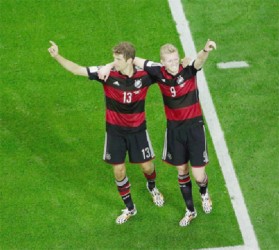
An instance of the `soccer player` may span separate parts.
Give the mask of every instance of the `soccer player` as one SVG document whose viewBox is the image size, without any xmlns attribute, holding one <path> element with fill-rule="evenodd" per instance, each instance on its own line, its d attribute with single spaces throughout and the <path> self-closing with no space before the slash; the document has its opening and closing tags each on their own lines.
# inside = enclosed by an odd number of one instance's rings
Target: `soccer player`
<svg viewBox="0 0 279 250">
<path fill-rule="evenodd" d="M 176 167 L 178 174 L 178 181 L 182 195 L 186 205 L 186 212 L 184 217 L 180 220 L 179 225 L 183 227 L 188 225 L 197 215 L 194 205 L 192 194 L 192 184 L 189 172 L 189 163 L 191 164 L 192 172 L 200 191 L 202 202 L 203 211 L 208 214 L 212 211 L 212 202 L 208 190 L 208 179 L 205 168 L 209 161 L 208 157 L 204 124 L 201 107 L 199 101 L 196 74 L 200 70 L 207 59 L 210 52 L 216 48 L 216 42 L 208 40 L 203 50 L 199 52 L 196 59 L 189 64 L 187 58 L 183 59 L 184 64 L 180 64 L 180 60 L 177 48 L 170 44 L 166 44 L 161 47 L 160 52 L 161 63 L 155 63 L 151 61 L 136 57 L 133 63 L 142 68 L 155 78 L 159 85 L 163 97 L 166 119 L 167 117 L 167 125 L 162 159 L 166 162 Z M 107 71 L 113 64 L 109 64 L 100 71 L 99 76 L 105 79 L 107 75 Z"/>
<path fill-rule="evenodd" d="M 123 224 L 132 216 L 134 216 L 137 212 L 136 206 L 133 202 L 130 190 L 130 183 L 126 173 L 125 159 L 127 151 L 128 153 L 130 162 L 140 164 L 145 177 L 147 180 L 147 188 L 151 195 L 155 204 L 160 207 L 164 205 L 164 198 L 155 185 L 156 171 L 153 163 L 154 153 L 149 137 L 146 126 L 145 109 L 145 100 L 148 88 L 154 81 L 146 71 L 138 70 L 134 67 L 133 61 L 135 57 L 135 48 L 130 42 L 123 42 L 117 45 L 113 48 L 114 66 L 115 69 L 110 71 L 107 81 L 104 81 L 98 78 L 98 66 L 84 67 L 66 59 L 59 54 L 58 47 L 54 42 L 50 41 L 51 46 L 48 50 L 51 56 L 67 70 L 76 75 L 89 77 L 90 80 L 95 80 L 101 82 L 104 90 L 106 107 L 106 128 L 105 143 L 103 159 L 113 166 L 115 181 L 119 193 L 126 207 L 116 219 L 116 224 Z"/>
</svg>

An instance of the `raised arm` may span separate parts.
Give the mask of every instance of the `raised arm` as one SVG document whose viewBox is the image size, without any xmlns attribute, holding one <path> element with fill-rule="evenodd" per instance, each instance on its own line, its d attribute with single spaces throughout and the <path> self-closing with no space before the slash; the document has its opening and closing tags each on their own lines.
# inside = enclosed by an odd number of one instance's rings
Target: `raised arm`
<svg viewBox="0 0 279 250">
<path fill-rule="evenodd" d="M 88 77 L 88 75 L 86 67 L 81 66 L 71 61 L 70 61 L 59 54 L 59 50 L 57 45 L 52 41 L 50 41 L 51 45 L 51 46 L 48 50 L 51 56 L 62 66 L 68 71 L 76 75 L 84 76 Z"/>
<path fill-rule="evenodd" d="M 196 59 L 194 63 L 194 67 L 198 70 L 201 68 L 207 59 L 209 54 L 212 50 L 217 48 L 216 45 L 216 43 L 214 41 L 208 40 L 206 44 L 205 45 L 204 49 L 199 52 Z"/>
</svg>

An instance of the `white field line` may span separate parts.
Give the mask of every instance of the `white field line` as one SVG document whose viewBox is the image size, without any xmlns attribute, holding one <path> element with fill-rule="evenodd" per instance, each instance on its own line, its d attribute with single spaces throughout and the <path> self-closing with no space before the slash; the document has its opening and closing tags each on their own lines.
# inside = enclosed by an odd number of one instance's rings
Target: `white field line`
<svg viewBox="0 0 279 250">
<path fill-rule="evenodd" d="M 233 61 L 229 62 L 221 62 L 217 64 L 217 67 L 221 69 L 225 69 L 238 68 L 242 68 L 249 67 L 249 64 L 247 62 L 243 61 Z"/>
<path fill-rule="evenodd" d="M 200 96 L 200 99 L 204 114 L 213 142 L 217 156 L 231 200 L 243 239 L 245 245 L 216 248 L 210 248 L 213 249 L 242 250 L 246 249 L 253 250 L 258 250 L 259 248 L 258 242 L 252 225 L 249 216 L 241 190 L 236 176 L 231 158 L 228 151 L 223 132 L 220 125 L 219 121 L 208 87 L 203 70 L 198 73 L 198 84 Z M 197 54 L 190 30 L 182 5 L 180 0 L 168 0 L 172 15 L 176 23 L 176 27 L 185 53 L 188 56 L 195 57 Z M 208 39 L 206 36 L 204 43 Z M 218 47 L 218 41 L 216 41 L 217 45 Z"/>
</svg>

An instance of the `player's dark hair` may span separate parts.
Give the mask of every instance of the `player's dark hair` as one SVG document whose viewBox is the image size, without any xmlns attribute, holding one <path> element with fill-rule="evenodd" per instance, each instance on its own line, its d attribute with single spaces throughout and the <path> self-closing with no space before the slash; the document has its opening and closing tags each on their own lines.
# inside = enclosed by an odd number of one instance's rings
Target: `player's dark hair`
<svg viewBox="0 0 279 250">
<path fill-rule="evenodd" d="M 116 54 L 122 54 L 126 61 L 131 58 L 134 59 L 135 57 L 135 49 L 134 45 L 129 42 L 121 42 L 113 48 L 113 53 Z"/>
</svg>

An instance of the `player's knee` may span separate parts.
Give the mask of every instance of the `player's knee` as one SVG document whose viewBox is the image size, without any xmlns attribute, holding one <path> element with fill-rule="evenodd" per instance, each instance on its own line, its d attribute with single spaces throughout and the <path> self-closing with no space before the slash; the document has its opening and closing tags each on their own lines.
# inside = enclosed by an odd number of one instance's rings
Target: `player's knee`
<svg viewBox="0 0 279 250">
<path fill-rule="evenodd" d="M 207 176 L 205 172 L 205 168 L 204 166 L 202 167 L 198 167 L 192 166 L 192 172 L 194 177 L 196 181 L 197 182 L 202 183 L 206 180 L 204 179 L 207 179 Z"/>
<path fill-rule="evenodd" d="M 153 163 L 152 161 L 148 161 L 148 162 L 143 163 L 142 162 L 141 167 L 144 173 L 148 174 L 152 174 L 153 173 L 155 168 Z"/>
<path fill-rule="evenodd" d="M 208 181 L 208 178 L 206 174 L 204 173 L 203 175 L 195 176 L 196 183 L 200 186 L 203 187 L 201 186 L 206 186 Z"/>
<path fill-rule="evenodd" d="M 183 164 L 185 165 L 181 165 L 176 167 L 179 175 L 185 175 L 189 173 L 189 168 L 187 164 Z"/>
<path fill-rule="evenodd" d="M 126 168 L 124 164 L 119 164 L 121 165 L 115 165 L 113 166 L 114 170 L 115 179 L 118 180 L 119 180 L 119 181 L 124 179 L 126 175 Z"/>
</svg>

